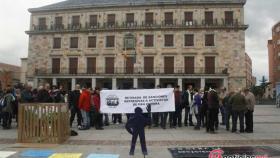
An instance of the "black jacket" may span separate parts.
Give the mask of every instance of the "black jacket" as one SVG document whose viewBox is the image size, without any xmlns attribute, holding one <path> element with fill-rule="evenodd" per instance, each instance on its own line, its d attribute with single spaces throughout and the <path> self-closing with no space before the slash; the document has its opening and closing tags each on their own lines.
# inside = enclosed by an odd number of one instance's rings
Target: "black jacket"
<svg viewBox="0 0 280 158">
<path fill-rule="evenodd" d="M 129 119 L 126 125 L 126 130 L 131 134 L 136 134 L 140 132 L 143 132 L 145 127 L 146 126 L 150 124 L 151 122 L 151 121 L 150 117 L 145 117 L 142 112 L 142 109 L 138 107 L 135 110 L 135 114 Z"/>
<path fill-rule="evenodd" d="M 44 89 L 38 91 L 37 100 L 39 103 L 49 103 L 53 102 L 53 101 L 48 91 Z"/>
<path fill-rule="evenodd" d="M 79 104 L 80 92 L 80 90 L 74 90 L 70 92 L 68 96 L 68 101 L 70 110 L 72 108 L 78 108 Z"/>
<path fill-rule="evenodd" d="M 189 98 L 188 100 L 189 96 L 189 93 L 186 91 L 184 91 L 182 95 L 182 103 L 185 108 L 185 106 L 189 107 L 191 103 L 189 103 Z M 194 93 L 190 92 L 191 96 L 191 102 L 193 99 L 193 94 Z"/>
</svg>

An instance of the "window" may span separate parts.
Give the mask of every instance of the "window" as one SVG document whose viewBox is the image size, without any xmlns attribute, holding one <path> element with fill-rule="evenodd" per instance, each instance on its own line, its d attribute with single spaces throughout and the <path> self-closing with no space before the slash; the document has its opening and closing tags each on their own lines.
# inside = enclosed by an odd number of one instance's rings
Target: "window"
<svg viewBox="0 0 280 158">
<path fill-rule="evenodd" d="M 60 17 L 55 17 L 55 28 L 57 29 L 61 29 L 63 26 L 63 19 L 60 15 Z"/>
<path fill-rule="evenodd" d="M 96 26 L 97 24 L 97 15 L 90 15 L 90 26 Z"/>
<path fill-rule="evenodd" d="M 46 18 L 39 18 L 38 22 L 39 20 L 39 30 L 45 30 L 47 28 L 46 23 Z"/>
<path fill-rule="evenodd" d="M 107 48 L 112 47 L 116 46 L 115 45 L 115 36 L 106 36 L 106 46 Z"/>
<path fill-rule="evenodd" d="M 129 23 L 134 23 L 134 13 L 130 13 L 126 14 L 126 22 Z"/>
<path fill-rule="evenodd" d="M 72 16 L 72 25 L 75 26 L 79 26 L 80 24 L 80 16 Z"/>
<path fill-rule="evenodd" d="M 173 47 L 174 45 L 174 38 L 173 40 L 174 36 L 169 34 L 167 35 L 165 35 L 165 41 L 164 46 L 167 47 Z"/>
<path fill-rule="evenodd" d="M 88 39 L 88 48 L 96 48 L 96 36 L 89 36 Z"/>
<path fill-rule="evenodd" d="M 154 57 L 144 57 L 144 73 L 146 74 L 150 74 L 154 73 Z"/>
<path fill-rule="evenodd" d="M 185 73 L 188 74 L 193 74 L 195 69 L 194 70 L 194 65 L 195 61 L 194 63 L 194 57 L 185 57 L 185 63 L 184 61 L 185 65 Z"/>
<path fill-rule="evenodd" d="M 115 25 L 115 14 L 108 14 L 107 17 L 107 21 L 108 25 Z"/>
<path fill-rule="evenodd" d="M 144 36 L 145 40 L 144 46 L 147 47 L 153 47 L 154 45 L 154 35 L 146 35 Z"/>
<path fill-rule="evenodd" d="M 105 57 L 105 73 L 108 74 L 113 74 L 114 72 L 114 57 Z"/>
<path fill-rule="evenodd" d="M 165 15 L 165 24 L 168 25 L 172 25 L 173 23 L 173 12 L 166 12 Z"/>
<path fill-rule="evenodd" d="M 87 58 L 87 73 L 90 74 L 95 74 L 96 72 L 96 58 L 94 57 L 91 57 Z"/>
<path fill-rule="evenodd" d="M 152 24 L 153 24 L 154 20 L 153 13 L 151 12 L 147 12 L 149 13 L 145 13 L 145 24 L 149 24 L 147 25 Z"/>
<path fill-rule="evenodd" d="M 69 58 L 69 73 L 72 74 L 77 74 L 78 70 L 78 58 Z"/>
<path fill-rule="evenodd" d="M 53 58 L 52 61 L 52 73 L 55 74 L 59 74 L 60 72 L 60 58 Z"/>
<path fill-rule="evenodd" d="M 205 35 L 205 46 L 215 46 L 214 38 L 214 34 L 207 34 L 209 35 Z"/>
<path fill-rule="evenodd" d="M 78 37 L 71 37 L 70 40 L 70 48 L 78 48 Z"/>
<path fill-rule="evenodd" d="M 225 11 L 225 24 L 228 25 L 232 25 L 233 23 L 233 11 Z"/>
<path fill-rule="evenodd" d="M 167 74 L 173 74 L 174 72 L 174 57 L 164 57 L 164 73 Z"/>
<path fill-rule="evenodd" d="M 205 57 L 205 73 L 208 74 L 214 74 L 215 72 L 215 57 Z"/>
<path fill-rule="evenodd" d="M 187 26 L 192 25 L 193 25 L 193 12 L 185 12 L 185 23 Z"/>
<path fill-rule="evenodd" d="M 205 12 L 205 24 L 208 25 L 213 25 L 213 12 Z"/>
<path fill-rule="evenodd" d="M 53 41 L 53 49 L 60 49 L 61 47 L 61 38 L 54 38 Z"/>
<path fill-rule="evenodd" d="M 185 46 L 194 46 L 194 35 L 192 34 L 186 34 L 185 37 Z"/>
</svg>

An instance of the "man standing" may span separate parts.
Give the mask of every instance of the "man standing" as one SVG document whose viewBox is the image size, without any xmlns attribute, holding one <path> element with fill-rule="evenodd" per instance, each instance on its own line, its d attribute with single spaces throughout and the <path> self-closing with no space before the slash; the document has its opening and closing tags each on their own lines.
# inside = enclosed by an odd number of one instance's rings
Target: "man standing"
<svg viewBox="0 0 280 158">
<path fill-rule="evenodd" d="M 208 119 L 207 128 L 207 132 L 209 132 L 213 134 L 215 133 L 214 126 L 215 126 L 215 122 L 217 122 L 217 119 L 218 115 L 217 117 L 219 110 L 219 98 L 217 93 L 214 89 L 210 89 L 208 93 L 207 99 L 208 101 L 208 108 L 207 121 Z"/>
<path fill-rule="evenodd" d="M 88 130 L 90 127 L 90 119 L 89 114 L 90 110 L 90 106 L 91 100 L 90 102 L 91 96 L 90 91 L 88 90 L 86 86 L 84 86 L 82 90 L 82 92 L 79 98 L 79 108 L 80 108 L 83 120 L 83 124 L 82 128 L 79 129 L 82 130 Z"/>
<path fill-rule="evenodd" d="M 177 125 L 178 122 L 178 127 L 182 127 L 182 122 L 181 124 L 182 118 L 182 106 L 181 102 L 182 96 L 180 89 L 180 87 L 178 84 L 175 88 L 174 92 L 175 100 L 175 113 L 173 119 L 173 127 L 175 128 Z"/>
<path fill-rule="evenodd" d="M 246 125 L 245 132 L 249 133 L 253 133 L 253 115 L 255 104 L 256 100 L 255 102 L 255 97 L 253 93 L 248 90 L 250 89 L 246 89 L 244 90 L 245 96 L 245 97 L 247 105 L 247 112 L 245 114 L 245 123 Z"/>
<path fill-rule="evenodd" d="M 245 96 L 241 94 L 241 93 L 240 89 L 230 100 L 230 104 L 232 105 L 233 116 L 233 120 L 232 131 L 233 133 L 237 131 L 237 120 L 239 117 L 240 125 L 240 133 L 244 133 L 244 114 L 246 110 L 247 109 L 246 104 Z"/>
<path fill-rule="evenodd" d="M 194 105 L 193 103 L 194 112 L 197 122 L 197 123 L 194 129 L 196 130 L 200 130 L 201 122 L 201 116 L 200 118 L 201 114 L 202 98 L 201 91 L 199 91 L 196 89 L 194 89 L 195 94 L 194 95 Z"/>
<path fill-rule="evenodd" d="M 192 126 L 194 126 L 192 120 L 192 114 L 190 112 L 190 108 L 192 105 L 193 98 L 192 89 L 192 85 L 189 85 L 186 91 L 184 91 L 182 97 L 183 105 L 185 109 L 185 114 L 184 125 L 187 126 L 188 126 L 188 122 L 189 120 L 189 125 Z"/>
<path fill-rule="evenodd" d="M 99 87 L 95 87 L 95 91 L 93 97 L 93 101 L 96 111 L 96 115 L 98 115 L 94 118 L 96 118 L 94 123 L 96 130 L 103 130 L 102 125 L 103 127 L 103 116 L 100 112 L 100 104 L 101 106 L 100 97 L 100 89 Z"/>
<path fill-rule="evenodd" d="M 225 111 L 225 106 L 223 101 L 227 94 L 226 92 L 226 88 L 222 88 L 219 95 L 220 110 L 222 117 L 222 121 L 221 125 L 226 125 L 225 122 L 226 122 Z"/>
<path fill-rule="evenodd" d="M 69 108 L 71 112 L 70 121 L 70 127 L 72 127 L 72 124 L 74 120 L 76 113 L 77 115 L 78 129 L 82 129 L 81 128 L 82 117 L 81 112 L 78 106 L 79 106 L 80 90 L 80 85 L 77 84 L 75 87 L 75 90 L 71 91 L 68 96 L 68 98 Z"/>
<path fill-rule="evenodd" d="M 12 89 L 8 86 L 10 88 L 7 88 L 5 95 L 3 97 L 0 102 L 1 106 L 0 104 L 2 110 L 2 114 L 3 124 L 2 123 L 3 129 L 9 129 L 11 128 L 12 118 L 13 110 L 14 106 L 15 98 L 12 93 Z"/>
</svg>

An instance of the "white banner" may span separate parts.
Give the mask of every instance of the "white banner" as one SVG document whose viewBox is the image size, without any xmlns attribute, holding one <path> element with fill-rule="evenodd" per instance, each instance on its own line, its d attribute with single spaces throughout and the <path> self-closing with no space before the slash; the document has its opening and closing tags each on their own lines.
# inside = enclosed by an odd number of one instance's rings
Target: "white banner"
<svg viewBox="0 0 280 158">
<path fill-rule="evenodd" d="M 101 98 L 101 112 L 104 113 L 134 113 L 134 109 L 137 107 L 141 107 L 143 110 L 143 112 L 147 112 L 146 108 L 147 104 L 151 104 L 151 111 L 154 112 L 168 112 L 175 111 L 175 102 L 173 90 L 172 88 L 166 88 L 164 89 L 151 89 L 129 90 L 102 90 L 100 94 Z"/>
</svg>

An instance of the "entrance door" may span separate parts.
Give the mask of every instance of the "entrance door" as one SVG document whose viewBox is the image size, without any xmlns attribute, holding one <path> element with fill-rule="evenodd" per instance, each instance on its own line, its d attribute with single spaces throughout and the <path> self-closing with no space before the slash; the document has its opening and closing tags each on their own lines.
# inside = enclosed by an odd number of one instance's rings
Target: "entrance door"
<svg viewBox="0 0 280 158">
<path fill-rule="evenodd" d="M 188 74 L 193 74 L 194 72 L 194 57 L 185 57 L 185 73 Z"/>
<path fill-rule="evenodd" d="M 108 74 L 114 74 L 114 57 L 106 57 L 105 60 L 105 65 L 106 69 L 105 67 L 105 73 Z"/>
<path fill-rule="evenodd" d="M 134 60 L 133 62 L 134 58 L 135 57 L 130 57 L 126 58 L 126 73 L 129 74 L 133 74 L 134 72 Z"/>
<path fill-rule="evenodd" d="M 144 73 L 147 74 L 153 74 L 154 66 L 154 57 L 144 57 Z"/>
<path fill-rule="evenodd" d="M 174 57 L 164 57 L 164 73 L 167 74 L 173 74 L 174 72 Z"/>
<path fill-rule="evenodd" d="M 205 73 L 208 74 L 214 74 L 215 72 L 215 57 L 205 57 Z"/>
<path fill-rule="evenodd" d="M 78 58 L 70 58 L 69 61 L 69 73 L 72 74 L 77 74 L 78 64 Z"/>
</svg>

